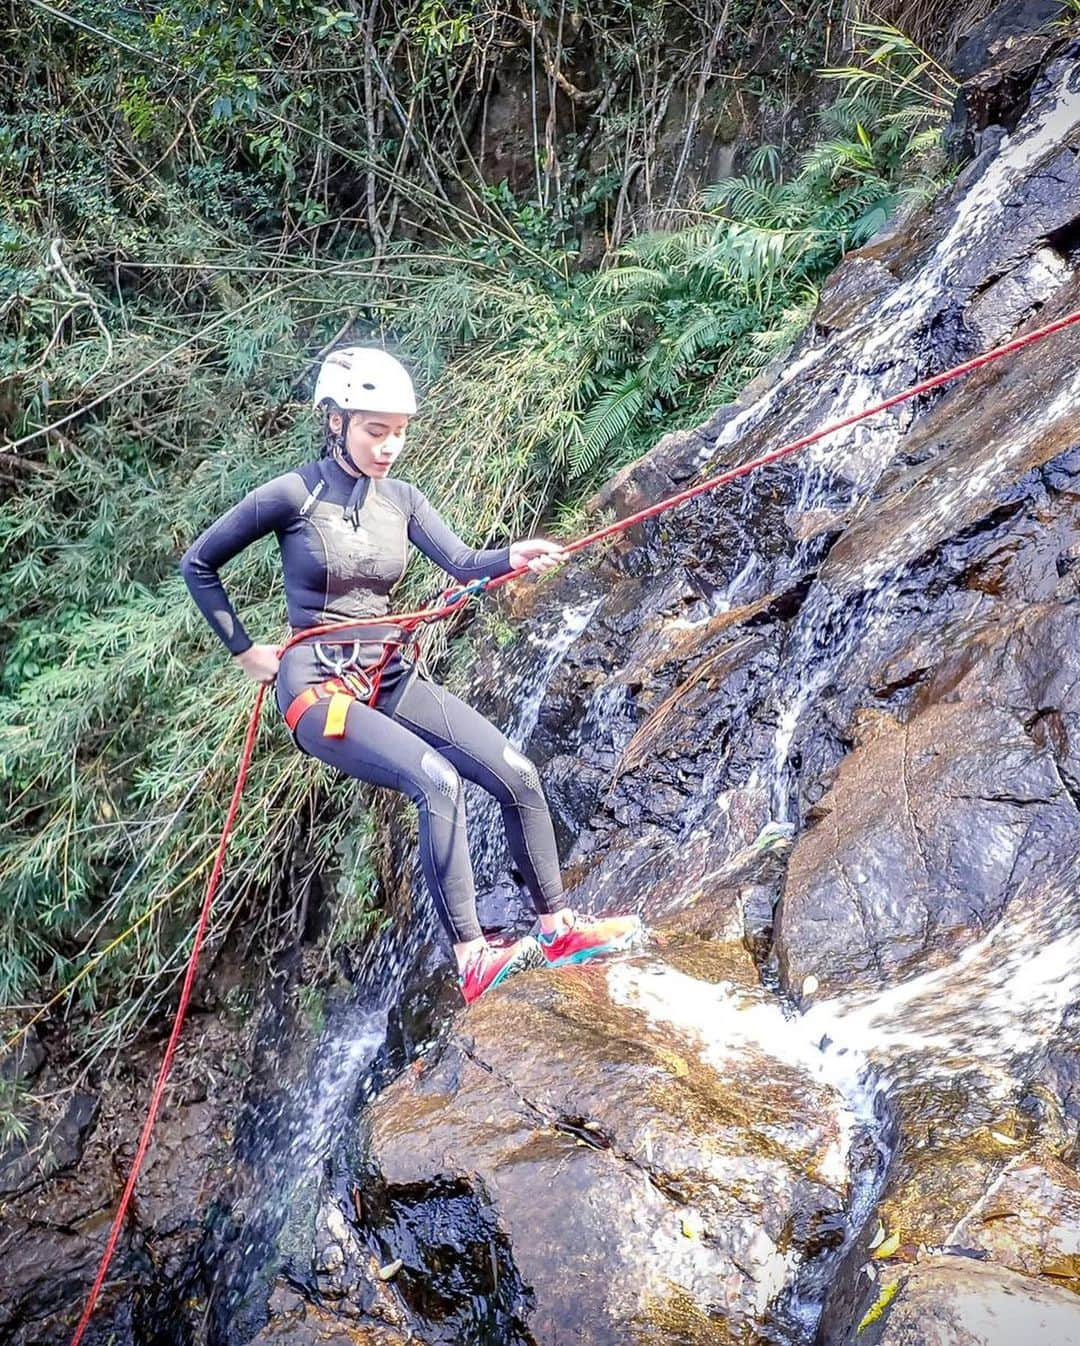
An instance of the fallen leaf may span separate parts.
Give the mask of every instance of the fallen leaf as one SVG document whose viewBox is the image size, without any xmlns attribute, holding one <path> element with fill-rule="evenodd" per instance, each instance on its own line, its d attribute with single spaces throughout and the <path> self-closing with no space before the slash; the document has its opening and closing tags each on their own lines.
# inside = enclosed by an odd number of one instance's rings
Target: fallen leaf
<svg viewBox="0 0 1080 1346">
<path fill-rule="evenodd" d="M 900 1281 L 898 1280 L 890 1283 L 883 1288 L 877 1300 L 864 1316 L 857 1328 L 857 1333 L 860 1333 L 879 1319 L 897 1295 L 900 1287 Z"/>
<path fill-rule="evenodd" d="M 901 1234 L 897 1231 L 880 1243 L 872 1253 L 874 1260 L 882 1260 L 893 1256 L 897 1251 L 901 1243 Z"/>
<path fill-rule="evenodd" d="M 383 1281 L 388 1281 L 394 1277 L 401 1269 L 403 1265 L 403 1261 L 399 1258 L 381 1267 L 378 1272 L 379 1279 Z"/>
<path fill-rule="evenodd" d="M 657 1050 L 657 1055 L 661 1061 L 676 1078 L 684 1078 L 691 1072 L 688 1063 L 681 1055 L 667 1049 L 661 1048 Z"/>
</svg>

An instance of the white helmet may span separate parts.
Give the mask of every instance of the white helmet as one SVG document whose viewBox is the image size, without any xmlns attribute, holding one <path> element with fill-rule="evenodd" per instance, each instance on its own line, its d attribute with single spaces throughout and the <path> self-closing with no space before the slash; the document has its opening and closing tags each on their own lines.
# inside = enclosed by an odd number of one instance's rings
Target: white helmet
<svg viewBox="0 0 1080 1346">
<path fill-rule="evenodd" d="M 324 400 L 332 400 L 342 411 L 365 411 L 414 416 L 417 408 L 412 380 L 403 365 L 395 358 L 377 347 L 349 346 L 335 350 L 327 356 L 319 372 L 313 398 L 317 410 Z"/>
</svg>

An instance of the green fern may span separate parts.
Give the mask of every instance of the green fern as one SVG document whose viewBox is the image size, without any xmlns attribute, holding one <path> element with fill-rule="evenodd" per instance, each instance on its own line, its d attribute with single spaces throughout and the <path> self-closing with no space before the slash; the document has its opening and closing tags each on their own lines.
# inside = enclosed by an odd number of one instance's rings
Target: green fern
<svg viewBox="0 0 1080 1346">
<path fill-rule="evenodd" d="M 608 390 L 595 401 L 585 414 L 569 460 L 572 476 L 581 476 L 589 471 L 615 438 L 624 434 L 642 410 L 646 397 L 646 390 L 640 371 L 632 371 L 616 386 Z"/>
</svg>

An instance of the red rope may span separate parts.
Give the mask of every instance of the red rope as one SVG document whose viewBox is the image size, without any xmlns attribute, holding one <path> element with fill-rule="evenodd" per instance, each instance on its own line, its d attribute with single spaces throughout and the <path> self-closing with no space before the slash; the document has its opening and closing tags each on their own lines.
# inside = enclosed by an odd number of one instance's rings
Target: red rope
<svg viewBox="0 0 1080 1346">
<path fill-rule="evenodd" d="M 202 907 L 173 1025 L 152 1095 L 150 1105 L 125 1187 L 120 1199 L 97 1274 L 70 1346 L 78 1346 L 93 1313 L 117 1244 L 162 1101 L 167 1080 L 192 992 L 200 954 L 207 930 L 213 899 L 221 877 L 226 847 L 237 811 L 253 753 L 259 717 L 266 690 L 260 685 L 249 721 L 237 776 Z"/>
<path fill-rule="evenodd" d="M 831 434 L 970 372 L 982 366 L 1080 321 L 1080 309 L 1064 317 L 971 359 L 940 374 L 927 379 L 872 406 L 795 440 L 771 452 L 722 473 L 568 544 L 564 550 L 573 553 L 749 473 L 787 457 Z M 490 580 L 484 588 L 492 589 L 526 573 L 529 567 L 519 567 L 514 571 Z"/>
<path fill-rule="evenodd" d="M 164 1089 L 189 1003 L 213 901 L 223 868 L 224 856 L 251 761 L 258 721 L 267 688 L 261 685 L 249 721 L 234 789 L 204 899 L 176 1014 L 132 1166 L 117 1209 L 96 1277 L 70 1346 L 79 1346 L 96 1305 L 117 1244 L 163 1097 Z M 831 434 L 943 384 L 1080 321 L 1080 310 L 987 352 L 871 406 L 685 490 L 567 544 L 565 552 L 574 553 L 751 472 L 785 458 Z M 468 601 L 468 595 L 407 614 L 323 625 L 298 632 L 280 647 L 279 655 L 296 643 L 324 634 L 374 625 L 393 625 L 407 632 L 460 610 Z M 494 589 L 529 572 L 526 565 L 487 581 L 478 592 Z"/>
</svg>

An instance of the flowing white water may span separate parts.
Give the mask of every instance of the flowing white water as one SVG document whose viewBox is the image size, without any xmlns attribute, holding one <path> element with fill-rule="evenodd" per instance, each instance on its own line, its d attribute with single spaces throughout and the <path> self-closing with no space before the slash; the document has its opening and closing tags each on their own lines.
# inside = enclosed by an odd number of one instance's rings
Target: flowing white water
<svg viewBox="0 0 1080 1346">
<path fill-rule="evenodd" d="M 749 1070 L 756 1081 L 793 1070 L 807 1081 L 805 1100 L 812 1113 L 804 1122 L 807 1134 L 819 1130 L 821 1147 L 813 1166 L 815 1177 L 842 1195 L 848 1230 L 845 1247 L 857 1236 L 872 1211 L 888 1161 L 880 1099 L 882 1085 L 866 1053 L 858 1048 L 823 1050 L 819 1027 L 759 988 L 701 982 L 669 966 L 622 963 L 609 968 L 607 978 L 612 999 L 645 1013 L 654 1022 L 675 1028 L 698 1042 L 701 1059 L 723 1079 L 736 1079 Z M 798 1327 L 800 1341 L 812 1341 L 828 1280 L 828 1271 L 819 1264 L 809 1276 L 794 1248 L 782 1253 L 761 1231 L 738 1265 L 752 1276 L 758 1288 L 760 1314 L 786 1290 L 786 1313 Z M 799 1126 L 800 1118 L 792 1115 L 790 1125 Z"/>
<path fill-rule="evenodd" d="M 801 1016 L 792 1013 L 778 998 L 764 995 L 759 988 L 742 988 L 727 982 L 704 983 L 666 964 L 616 963 L 607 969 L 608 986 L 613 1000 L 644 1012 L 652 1020 L 687 1032 L 700 1043 L 701 1058 L 723 1077 L 752 1050 L 756 1059 L 762 1058 L 794 1068 L 831 1091 L 835 1133 L 819 1166 L 822 1179 L 842 1191 L 848 1180 L 848 1157 L 856 1127 L 866 1122 L 872 1093 L 863 1091 L 865 1059 L 860 1063 L 821 1051 L 819 1032 Z"/>
<path fill-rule="evenodd" d="M 802 1018 L 812 1035 L 873 1064 L 888 1078 L 931 1080 L 978 1064 L 990 1080 L 997 1078 L 1006 1091 L 1015 1084 L 1017 1070 L 1025 1057 L 1047 1045 L 1062 1028 L 1065 1013 L 1080 997 L 1080 861 L 1074 860 L 1070 869 L 1028 883 L 1037 890 L 1037 900 L 1014 899 L 1014 908 L 996 926 L 947 964 L 875 993 L 853 993 L 813 1004 Z"/>
<path fill-rule="evenodd" d="M 895 574 L 875 588 L 864 592 L 857 599 L 835 593 L 822 584 L 815 584 L 795 619 L 787 639 L 771 760 L 765 765 L 764 774 L 773 818 L 779 821 L 797 821 L 794 797 L 796 782 L 790 759 L 793 741 L 807 708 L 817 705 L 829 688 L 842 678 L 845 668 L 863 646 L 880 638 L 888 622 L 901 577 Z"/>
<path fill-rule="evenodd" d="M 600 598 L 591 600 L 549 615 L 513 648 L 513 657 L 492 673 L 503 681 L 503 694 L 513 707 L 513 718 L 502 730 L 516 749 L 524 750 L 535 728 L 546 690 L 554 673 L 577 638 L 583 632 L 600 605 Z M 478 786 L 466 784 L 466 803 L 471 858 L 479 892 L 491 885 L 506 861 L 507 849 L 498 802 Z"/>
<path fill-rule="evenodd" d="M 258 1298 L 252 1287 L 272 1282 L 282 1262 L 295 1257 L 303 1267 L 309 1255 L 309 1229 L 318 1208 L 326 1159 L 339 1145 L 360 1103 L 369 1095 L 371 1069 L 385 1042 L 387 1018 L 386 1010 L 365 1010 L 354 1004 L 338 1014 L 332 1028 L 325 1033 L 319 1050 L 311 1056 L 306 1077 L 290 1090 L 260 1107 L 252 1135 L 240 1146 L 250 1153 L 249 1178 L 234 1200 L 229 1216 L 230 1234 L 216 1256 L 212 1313 L 230 1341 L 235 1327 L 244 1335 L 247 1315 L 254 1311 L 258 1320 Z"/>
<path fill-rule="evenodd" d="M 941 307 L 945 295 L 961 298 L 982 272 L 971 263 L 984 257 L 1027 171 L 1055 152 L 1080 125 L 1080 96 L 1073 73 L 1062 63 L 1057 80 L 1000 150 L 975 184 L 959 196 L 944 234 L 910 278 L 898 284 L 873 311 L 861 330 L 846 329 L 790 367 L 796 377 L 818 358 L 830 395 L 813 399 L 808 412 L 819 426 L 899 391 L 917 376 L 927 323 Z M 946 464 L 933 499 L 866 562 L 859 577 L 863 602 L 845 601 L 815 584 L 800 612 L 785 655 L 769 784 L 774 817 L 784 821 L 793 817 L 791 747 L 806 709 L 816 703 L 856 648 L 886 625 L 902 567 L 917 554 L 920 539 L 931 545 L 974 502 L 1002 481 L 1022 446 L 1035 443 L 1080 398 L 1080 370 L 1018 430 L 1024 445 L 1011 441 L 981 463 L 978 471 L 949 474 Z M 873 487 L 892 459 L 915 414 L 909 403 L 832 435 L 800 454 L 797 513 L 835 506 L 838 481 L 849 483 L 843 510 L 852 507 Z M 742 415 L 751 418 L 743 430 L 758 422 L 792 381 L 786 377 Z M 716 447 L 734 440 L 741 416 L 724 428 Z M 858 368 L 850 369 L 844 364 L 844 351 L 858 351 Z M 797 554 L 791 567 L 796 574 L 803 564 Z M 792 436 L 805 429 L 796 418 Z"/>
<path fill-rule="evenodd" d="M 751 1064 L 755 1072 L 768 1078 L 770 1063 L 799 1071 L 820 1090 L 814 1124 L 833 1134 L 818 1167 L 822 1179 L 844 1194 L 849 1247 L 872 1214 L 887 1172 L 889 1113 L 934 1080 L 952 1085 L 967 1071 L 976 1070 L 979 1106 L 1007 1105 L 1046 1047 L 1061 1041 L 1066 1013 L 1080 1000 L 1080 856 L 1053 877 L 1034 877 L 1016 900 L 1014 912 L 947 964 L 880 991 L 846 993 L 817 1003 L 801 1014 L 758 987 L 702 982 L 660 962 L 614 964 L 606 972 L 612 1000 L 636 1009 L 658 1024 L 676 1028 L 698 1044 L 701 1059 L 725 1079 Z M 828 1268 L 800 1269 L 797 1258 L 774 1251 L 751 1270 L 773 1294 L 780 1271 L 791 1294 L 786 1308 L 810 1341 L 813 1336 L 828 1281 Z"/>
<path fill-rule="evenodd" d="M 354 1101 L 366 1073 L 385 1042 L 388 1013 L 384 1008 L 345 1014 L 337 1034 L 329 1033 L 312 1060 L 310 1073 L 294 1102 L 294 1124 L 283 1152 L 285 1167 L 277 1178 L 286 1174 L 293 1189 L 317 1176 L 326 1156 L 338 1142 L 352 1114 Z"/>
<path fill-rule="evenodd" d="M 986 253 L 989 242 L 1000 230 L 1024 175 L 1043 159 L 1055 153 L 1080 124 L 1080 91 L 1075 90 L 1075 75 L 1062 62 L 1054 86 L 1045 88 L 1039 103 L 1001 147 L 979 179 L 958 198 L 944 233 L 919 267 L 872 309 L 861 330 L 846 328 L 786 366 L 773 386 L 729 420 L 701 462 L 738 442 L 776 410 L 791 439 L 897 392 L 920 376 L 927 325 L 949 295 L 960 299 L 982 275 L 972 264 Z M 927 520 L 920 515 L 867 564 L 860 581 L 872 597 L 869 611 L 857 610 L 855 627 L 842 629 L 850 615 L 826 593 L 812 592 L 800 616 L 786 660 L 788 694 L 779 701 L 770 792 L 775 817 L 786 821 L 791 815 L 789 752 L 802 716 L 869 629 L 863 623 L 881 621 L 892 587 L 882 581 L 906 560 L 916 530 L 927 530 Z M 913 404 L 906 404 L 832 435 L 802 451 L 795 513 L 807 514 L 818 508 L 848 510 L 872 488 L 892 459 L 914 417 Z M 949 483 L 935 497 L 932 522 L 946 526 L 966 504 L 992 485 L 996 470 L 1014 455 L 1003 453 L 976 472 Z M 1080 397 L 1080 371 L 1023 430 L 1031 443 Z M 742 566 L 724 597 L 728 606 L 752 574 L 752 560 Z M 799 390 L 814 372 L 815 395 L 801 399 Z M 806 566 L 797 553 L 790 568 L 796 574 Z M 858 367 L 850 367 L 850 350 L 857 350 Z"/>
<path fill-rule="evenodd" d="M 942 308 L 946 298 L 962 298 L 983 276 L 978 262 L 994 235 L 1008 232 L 1004 225 L 1009 211 L 1015 209 L 1017 186 L 1038 162 L 1058 152 L 1080 125 L 1080 90 L 1075 89 L 1075 70 L 1060 62 L 1055 84 L 1048 88 L 1011 136 L 1007 136 L 978 180 L 959 196 L 945 230 L 920 266 L 873 308 L 861 328 L 846 328 L 786 367 L 775 385 L 725 425 L 712 448 L 703 452 L 702 461 L 737 441 L 760 423 L 795 384 L 816 368 L 836 385 L 831 400 L 815 399 L 809 410 L 814 426 L 787 421 L 791 438 L 895 393 L 914 380 L 922 334 L 929 319 Z M 902 407 L 871 422 L 849 427 L 810 447 L 802 459 L 867 489 L 878 476 L 886 440 L 895 446 L 910 422 L 910 413 Z M 842 355 L 854 347 L 858 352 L 858 369 L 847 369 Z"/>
</svg>

